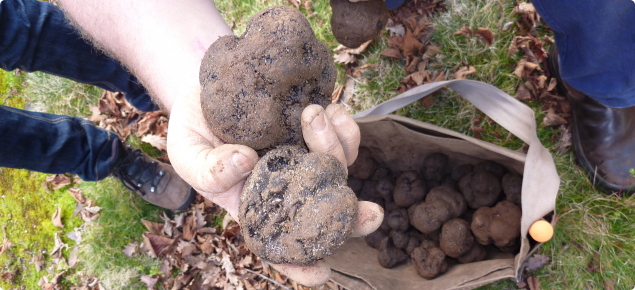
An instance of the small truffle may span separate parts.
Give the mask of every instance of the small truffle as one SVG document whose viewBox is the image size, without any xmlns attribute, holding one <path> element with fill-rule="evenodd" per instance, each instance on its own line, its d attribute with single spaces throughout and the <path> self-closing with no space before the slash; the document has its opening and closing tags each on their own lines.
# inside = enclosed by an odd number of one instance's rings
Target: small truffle
<svg viewBox="0 0 635 290">
<path fill-rule="evenodd" d="M 442 180 L 440 185 L 449 187 L 456 191 L 459 191 L 457 183 L 450 175 L 446 175 Z"/>
<path fill-rule="evenodd" d="M 502 165 L 493 161 L 487 160 L 479 163 L 474 166 L 474 168 L 473 172 L 488 172 L 492 174 L 498 178 L 500 180 L 507 171 L 507 169 Z"/>
<path fill-rule="evenodd" d="M 458 262 L 463 264 L 476 262 L 484 260 L 487 254 L 485 247 L 478 243 L 473 243 L 472 247 L 468 252 L 461 256 L 457 258 Z"/>
<path fill-rule="evenodd" d="M 376 185 L 377 183 L 376 181 L 368 180 L 363 181 L 363 185 L 359 195 L 359 199 L 361 200 L 368 201 L 378 198 L 382 198 L 379 194 L 376 189 Z"/>
<path fill-rule="evenodd" d="M 499 248 L 510 247 L 514 247 L 520 235 L 521 209 L 512 203 L 507 201 L 501 201 L 494 208 L 487 207 L 483 207 L 479 209 L 474 213 L 471 228 L 478 243 L 483 245 L 494 244 Z"/>
<path fill-rule="evenodd" d="M 384 214 L 382 222 L 379 228 L 379 230 L 383 231 L 388 232 L 392 229 L 389 224 L 388 222 L 388 218 L 390 211 L 386 210 L 383 212 L 386 214 Z"/>
<path fill-rule="evenodd" d="M 410 237 L 405 231 L 401 231 L 393 229 L 390 233 L 389 235 L 391 238 L 395 247 L 402 249 L 405 249 L 409 241 Z"/>
<path fill-rule="evenodd" d="M 388 218 L 388 222 L 391 227 L 392 228 L 396 230 L 402 231 L 406 231 L 410 226 L 410 224 L 407 211 L 406 209 L 399 209 L 391 212 L 390 213 Z"/>
<path fill-rule="evenodd" d="M 376 231 L 372 233 L 367 235 L 365 238 L 366 243 L 371 247 L 377 249 L 379 249 L 382 240 L 388 236 L 384 231 L 380 230 L 376 230 Z"/>
<path fill-rule="evenodd" d="M 420 231 L 425 234 L 433 232 L 437 230 L 447 221 L 451 218 L 451 214 L 445 203 L 440 202 L 430 203 L 425 202 L 416 206 L 412 212 L 412 214 L 410 217 L 410 221 L 411 225 Z"/>
<path fill-rule="evenodd" d="M 462 177 L 469 173 L 473 172 L 474 166 L 470 164 L 463 164 L 456 167 L 452 170 L 451 176 L 456 182 L 460 181 Z"/>
<path fill-rule="evenodd" d="M 406 208 L 418 201 L 423 199 L 426 193 L 426 187 L 421 179 L 419 175 L 416 171 L 406 171 L 397 179 L 394 192 L 394 200 L 396 204 L 402 207 Z"/>
<path fill-rule="evenodd" d="M 440 153 L 434 153 L 429 155 L 424 159 L 423 163 L 422 174 L 423 178 L 427 181 L 431 181 L 432 180 L 440 182 L 446 173 L 448 164 L 448 156 L 444 154 Z"/>
<path fill-rule="evenodd" d="M 447 260 L 446 259 L 446 255 L 441 249 L 437 248 L 433 248 L 429 249 L 422 247 L 417 247 L 412 251 L 411 256 L 415 263 L 415 266 L 419 275 L 427 279 L 432 279 L 446 272 L 448 268 Z"/>
<path fill-rule="evenodd" d="M 392 268 L 400 264 L 407 262 L 408 257 L 404 251 L 395 247 L 390 237 L 385 237 L 380 244 L 378 259 L 380 265 L 385 268 Z"/>
<path fill-rule="evenodd" d="M 390 177 L 391 171 L 387 168 L 383 167 L 379 167 L 373 174 L 371 178 L 372 180 L 377 181 L 378 181 L 383 178 Z"/>
<path fill-rule="evenodd" d="M 450 214 L 450 218 L 456 218 L 463 214 L 467 208 L 465 199 L 462 194 L 456 191 L 449 187 L 443 186 L 432 188 L 427 195 L 425 201 L 426 203 L 430 203 L 441 202 L 445 203 L 448 210 Z"/>
<path fill-rule="evenodd" d="M 390 212 L 392 211 L 401 209 L 401 207 L 396 204 L 392 198 L 391 199 L 385 200 L 384 204 L 385 206 L 385 210 Z"/>
<path fill-rule="evenodd" d="M 502 190 L 500 182 L 498 178 L 490 173 L 482 171 L 467 174 L 459 181 L 459 188 L 465 199 L 469 207 L 473 209 L 477 209 L 484 206 L 491 206 L 495 204 Z"/>
<path fill-rule="evenodd" d="M 346 186 L 346 171 L 342 163 L 332 155 L 317 153 L 308 153 L 299 147 L 293 146 L 283 146 L 270 151 L 259 160 L 245 183 L 240 200 L 238 216 L 241 223 L 241 232 L 249 249 L 264 260 L 274 263 L 292 263 L 298 265 L 308 265 L 331 254 L 340 247 L 351 233 L 356 218 L 358 201 L 351 189 Z"/>
<path fill-rule="evenodd" d="M 347 0 L 331 0 L 330 3 L 333 13 L 331 19 L 331 27 L 336 40 L 343 45 L 349 48 L 356 48 L 368 41 L 374 39 L 386 24 L 389 16 L 386 4 L 381 0 L 374 0 L 358 2 L 351 2 Z"/>
<path fill-rule="evenodd" d="M 389 199 L 393 199 L 393 195 L 395 187 L 395 183 L 394 182 L 390 177 L 383 177 L 377 181 L 376 186 L 375 188 L 379 195 L 385 199 L 387 200 Z"/>
<path fill-rule="evenodd" d="M 521 203 L 522 178 L 523 177 L 515 173 L 510 172 L 503 176 L 501 184 L 504 192 L 506 196 L 506 200 L 511 202 L 520 207 Z"/>
<path fill-rule="evenodd" d="M 354 163 L 350 166 L 348 168 L 349 175 L 359 179 L 365 180 L 371 177 L 373 173 L 374 173 L 378 166 L 377 162 L 373 159 L 371 151 L 365 147 L 359 147 L 358 155 Z"/>
<path fill-rule="evenodd" d="M 444 224 L 441 231 L 440 240 L 440 247 L 447 256 L 457 258 L 467 253 L 472 247 L 475 239 L 470 231 L 470 226 L 466 221 L 456 218 L 458 219 L 453 219 Z"/>
<path fill-rule="evenodd" d="M 416 238 L 411 236 L 408 241 L 408 243 L 405 248 L 406 253 L 410 256 L 412 252 L 415 248 L 420 246 L 421 242 Z"/>
</svg>

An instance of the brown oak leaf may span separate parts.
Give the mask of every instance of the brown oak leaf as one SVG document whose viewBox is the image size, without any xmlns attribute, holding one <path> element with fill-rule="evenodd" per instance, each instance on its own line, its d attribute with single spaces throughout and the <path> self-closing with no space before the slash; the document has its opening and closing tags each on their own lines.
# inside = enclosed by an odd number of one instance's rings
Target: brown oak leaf
<svg viewBox="0 0 635 290">
<path fill-rule="evenodd" d="M 52 218 L 52 222 L 55 227 L 64 228 L 64 226 L 61 220 L 61 208 L 58 206 Z"/>
</svg>

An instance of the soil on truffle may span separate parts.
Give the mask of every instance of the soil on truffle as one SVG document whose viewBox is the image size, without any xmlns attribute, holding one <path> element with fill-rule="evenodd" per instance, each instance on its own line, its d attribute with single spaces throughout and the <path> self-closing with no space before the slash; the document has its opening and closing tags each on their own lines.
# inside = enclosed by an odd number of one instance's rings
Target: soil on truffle
<svg viewBox="0 0 635 290">
<path fill-rule="evenodd" d="M 334 157 L 326 154 L 308 153 L 303 149 L 293 146 L 284 146 L 268 152 L 256 165 L 251 175 L 247 180 L 240 200 L 239 217 L 247 246 L 258 256 L 266 261 L 277 264 L 288 263 L 299 265 L 308 265 L 331 254 L 340 247 L 351 233 L 357 212 L 357 199 L 351 189 L 346 186 L 346 172 L 342 163 Z"/>
<path fill-rule="evenodd" d="M 330 102 L 336 79 L 336 71 L 330 51 L 327 46 L 316 38 L 309 23 L 299 10 L 283 6 L 276 6 L 266 8 L 251 18 L 244 33 L 240 37 L 230 36 L 221 37 L 210 46 L 203 59 L 198 77 L 202 87 L 201 102 L 203 114 L 212 132 L 226 143 L 246 145 L 255 149 L 262 155 L 275 146 L 283 144 L 304 146 L 301 128 L 301 114 L 304 108 L 311 104 L 317 104 L 326 107 Z"/>
<path fill-rule="evenodd" d="M 357 2 L 351 2 L 348 0 L 331 0 L 330 3 L 333 13 L 331 20 L 331 27 L 336 40 L 343 45 L 350 48 L 356 48 L 368 41 L 374 39 L 386 24 L 389 16 L 388 10 L 383 0 L 373 0 Z"/>
<path fill-rule="evenodd" d="M 420 176 L 416 171 L 406 171 L 397 178 L 394 191 L 394 200 L 396 204 L 402 207 L 408 207 L 415 203 L 423 198 L 427 192 L 426 186 Z"/>
<path fill-rule="evenodd" d="M 522 180 L 522 176 L 518 174 L 510 172 L 504 175 L 501 182 L 502 187 L 504 192 L 506 196 L 506 200 L 511 202 L 520 207 L 521 203 Z"/>
</svg>

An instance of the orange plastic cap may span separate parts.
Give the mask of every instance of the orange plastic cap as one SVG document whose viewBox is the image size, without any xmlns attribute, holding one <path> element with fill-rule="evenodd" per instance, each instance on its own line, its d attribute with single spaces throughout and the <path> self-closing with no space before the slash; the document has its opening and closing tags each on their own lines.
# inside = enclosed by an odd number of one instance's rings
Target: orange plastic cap
<svg viewBox="0 0 635 290">
<path fill-rule="evenodd" d="M 529 232 L 532 238 L 538 242 L 545 242 L 549 241 L 552 237 L 554 232 L 554 230 L 550 223 L 544 220 L 538 220 L 530 227 Z"/>
</svg>

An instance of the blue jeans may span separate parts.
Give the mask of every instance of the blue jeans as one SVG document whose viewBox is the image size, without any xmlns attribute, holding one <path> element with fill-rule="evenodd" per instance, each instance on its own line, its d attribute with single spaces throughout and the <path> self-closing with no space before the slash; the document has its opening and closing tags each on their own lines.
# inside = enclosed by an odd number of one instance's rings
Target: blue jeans
<svg viewBox="0 0 635 290">
<path fill-rule="evenodd" d="M 635 106 L 635 24 L 635 4 L 633 0 L 532 0 L 533 5 L 549 27 L 553 29 L 556 43 L 558 47 L 560 73 L 564 81 L 571 86 L 607 106 L 619 108 Z"/>
<path fill-rule="evenodd" d="M 10 71 L 18 68 L 25 71 L 40 71 L 71 79 L 78 82 L 94 85 L 108 90 L 123 92 L 129 102 L 138 109 L 145 111 L 153 111 L 158 109 L 135 77 L 129 73 L 116 61 L 97 51 L 71 28 L 60 9 L 48 3 L 34 0 L 0 0 L 0 68 Z M 116 134 L 96 127 L 90 122 L 80 118 L 32 112 L 0 106 L 0 167 L 22 168 L 47 173 L 70 173 L 79 175 L 82 179 L 92 181 L 103 179 L 108 176 L 113 158 L 117 153 L 118 147 L 114 145 L 119 138 Z"/>
</svg>

